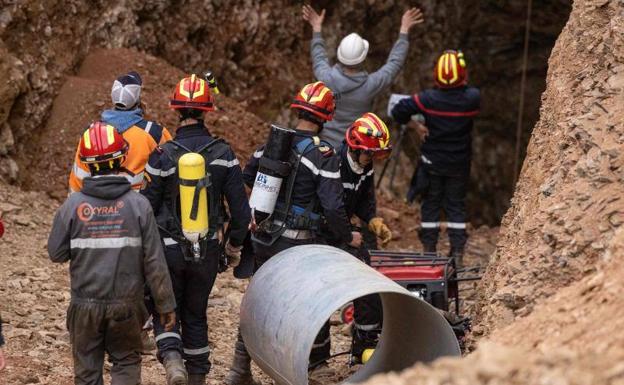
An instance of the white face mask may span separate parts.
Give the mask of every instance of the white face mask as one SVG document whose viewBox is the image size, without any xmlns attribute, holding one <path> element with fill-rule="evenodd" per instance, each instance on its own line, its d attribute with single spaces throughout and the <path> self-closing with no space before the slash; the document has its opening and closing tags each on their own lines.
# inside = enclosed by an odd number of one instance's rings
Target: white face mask
<svg viewBox="0 0 624 385">
<path fill-rule="evenodd" d="M 359 164 L 356 160 L 353 159 L 353 154 L 349 151 L 347 154 L 347 159 L 350 167 L 353 172 L 357 174 L 363 174 L 364 170 L 365 169 L 361 166 Z"/>
</svg>

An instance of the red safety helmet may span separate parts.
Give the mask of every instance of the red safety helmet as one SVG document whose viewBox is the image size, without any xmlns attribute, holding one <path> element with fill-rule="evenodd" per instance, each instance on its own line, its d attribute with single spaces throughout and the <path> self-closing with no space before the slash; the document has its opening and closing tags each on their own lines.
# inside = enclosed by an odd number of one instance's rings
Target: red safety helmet
<svg viewBox="0 0 624 385">
<path fill-rule="evenodd" d="M 434 69 L 434 79 L 437 86 L 441 88 L 453 88 L 463 86 L 467 83 L 467 67 L 464 55 L 461 51 L 450 50 L 446 50 L 438 59 Z"/>
<path fill-rule="evenodd" d="M 386 125 L 376 114 L 368 112 L 354 122 L 346 131 L 346 142 L 350 149 L 372 152 L 373 157 L 377 159 L 383 159 L 390 155 L 392 148 L 389 144 L 390 140 L 390 133 Z"/>
<path fill-rule="evenodd" d="M 183 78 L 176 86 L 175 88 L 169 104 L 170 108 L 175 109 L 194 109 L 204 111 L 214 111 L 214 100 L 207 82 L 203 79 L 194 74 L 189 77 Z"/>
<path fill-rule="evenodd" d="M 308 84 L 303 87 L 297 95 L 290 106 L 292 108 L 306 110 L 314 115 L 324 121 L 332 120 L 335 109 L 335 102 L 333 93 L 323 82 L 320 81 Z"/>
<path fill-rule="evenodd" d="M 96 170 L 100 170 L 101 166 L 112 169 L 116 163 L 120 165 L 128 151 L 128 144 L 123 137 L 114 126 L 98 121 L 91 124 L 87 130 L 83 133 L 80 143 L 79 154 L 80 160 L 84 163 L 94 167 Z"/>
</svg>

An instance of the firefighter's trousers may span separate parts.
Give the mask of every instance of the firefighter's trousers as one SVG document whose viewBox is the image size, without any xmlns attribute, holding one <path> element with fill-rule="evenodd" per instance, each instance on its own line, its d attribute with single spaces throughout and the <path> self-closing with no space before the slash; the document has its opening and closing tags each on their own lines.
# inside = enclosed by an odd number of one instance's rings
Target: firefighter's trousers
<svg viewBox="0 0 624 385">
<path fill-rule="evenodd" d="M 438 241 L 439 235 L 441 216 L 441 211 L 444 211 L 447 224 L 447 231 L 452 249 L 463 249 L 467 240 L 466 225 L 467 217 L 465 204 L 469 174 L 464 174 L 449 176 L 436 174 L 428 171 L 429 186 L 424 195 L 421 207 L 421 229 L 419 235 L 421 241 L 426 249 L 435 250 Z"/>
<path fill-rule="evenodd" d="M 209 372 L 211 365 L 209 358 L 207 311 L 208 298 L 216 279 L 218 268 L 218 262 L 221 251 L 218 241 L 214 240 L 207 243 L 207 249 L 202 260 L 197 261 L 185 259 L 184 253 L 178 244 L 165 246 L 165 254 L 172 282 L 177 305 L 176 312 L 177 321 L 173 331 L 166 332 L 160 322 L 159 314 L 154 314 L 154 327 L 155 337 L 158 349 L 158 358 L 162 361 L 165 351 L 176 350 L 181 354 L 185 361 L 186 368 L 189 374 L 205 374 Z"/>
<path fill-rule="evenodd" d="M 74 384 L 79 385 L 103 385 L 103 371 L 105 352 L 113 366 L 110 372 L 112 385 L 139 385 L 141 381 L 141 328 L 147 317 L 147 313 L 140 297 L 136 302 L 104 301 L 73 299 L 69 307 L 67 315 L 67 325 L 70 335 L 74 365 Z"/>
</svg>

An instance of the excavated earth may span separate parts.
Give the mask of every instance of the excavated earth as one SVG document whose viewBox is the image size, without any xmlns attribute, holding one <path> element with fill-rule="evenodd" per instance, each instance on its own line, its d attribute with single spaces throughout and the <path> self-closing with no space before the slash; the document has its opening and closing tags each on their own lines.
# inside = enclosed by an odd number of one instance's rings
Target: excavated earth
<svg viewBox="0 0 624 385">
<path fill-rule="evenodd" d="M 133 69 L 139 70 L 144 80 L 144 100 L 148 117 L 174 129 L 177 116 L 167 108 L 169 92 L 183 72 L 150 55 L 127 49 L 100 49 L 86 56 L 75 76 L 68 77 L 54 100 L 51 112 L 41 133 L 30 138 L 34 153 L 22 166 L 30 171 L 30 176 L 23 184 L 30 192 L 18 187 L 0 184 L 0 213 L 7 227 L 7 233 L 0 241 L 0 296 L 3 300 L 1 309 L 7 339 L 8 369 L 0 374 L 0 384 L 72 384 L 72 362 L 65 322 L 65 312 L 69 298 L 67 265 L 54 265 L 47 259 L 46 242 L 54 211 L 67 193 L 67 177 L 79 136 L 90 121 L 97 119 L 101 110 L 107 107 L 111 83 L 117 74 Z M 236 279 L 228 272 L 220 276 L 210 298 L 208 311 L 213 368 L 210 378 L 215 383 L 222 382 L 231 359 L 238 321 L 238 309 L 247 282 Z M 243 164 L 267 133 L 268 123 L 245 110 L 245 105 L 220 95 L 217 100 L 218 111 L 209 115 L 206 122 L 212 133 L 228 140 Z M 414 250 L 420 248 L 416 233 L 419 216 L 418 208 L 381 196 L 379 212 L 394 230 L 395 240 L 389 245 L 390 249 Z M 471 264 L 485 265 L 495 248 L 499 228 L 470 228 L 471 238 L 468 246 L 467 259 Z M 143 356 L 143 384 L 164 384 L 164 371 L 153 355 Z M 348 328 L 333 317 L 334 352 L 347 351 L 350 342 Z M 474 312 L 477 297 L 474 283 L 462 284 L 463 305 L 467 313 Z M 343 358 L 333 364 L 338 374 L 333 381 L 337 382 L 351 372 Z M 268 377 L 253 369 L 264 384 L 272 383 Z M 444 242 L 440 250 L 448 252 L 448 243 Z"/>
<path fill-rule="evenodd" d="M 419 364 L 403 372 L 376 376 L 368 384 L 423 384 L 432 385 L 489 384 L 624 384 L 624 260 L 624 201 L 624 2 L 617 0 L 575 0 L 571 15 L 550 56 L 546 90 L 541 98 L 540 119 L 533 132 L 511 207 L 503 219 L 500 240 L 497 229 L 472 228 L 467 262 L 485 264 L 490 260 L 482 284 L 465 286 L 465 310 L 476 317 L 470 352 L 464 359 L 442 359 L 429 364 Z M 67 266 L 52 265 L 46 258 L 45 243 L 53 212 L 66 191 L 66 176 L 79 131 L 107 104 L 110 81 L 118 72 L 133 68 L 145 72 L 148 115 L 173 128 L 175 119 L 165 108 L 166 94 L 180 72 L 158 59 L 136 51 L 115 49 L 90 52 L 74 77 L 58 79 L 59 94 L 40 134 L 28 138 L 37 151 L 20 166 L 34 176 L 25 182 L 30 191 L 0 183 L 0 209 L 9 229 L 0 243 L 0 296 L 7 337 L 8 369 L 0 373 L 0 384 L 71 384 L 71 363 L 64 313 L 68 300 Z M 237 321 L 237 310 L 246 284 L 227 273 L 220 276 L 209 304 L 210 335 L 214 367 L 210 382 L 221 383 L 231 356 Z M 246 112 L 246 106 L 222 96 L 217 103 L 223 107 L 207 121 L 213 132 L 230 140 L 243 162 L 265 134 L 267 122 Z M 398 236 L 389 249 L 419 248 L 415 234 L 419 211 L 390 197 L 380 196 L 380 214 L 388 220 Z M 143 364 L 145 384 L 164 384 L 162 369 L 149 354 Z M 344 326 L 336 325 L 335 331 L 338 351 L 348 343 Z M 344 365 L 338 364 L 336 381 L 348 373 Z M 265 385 L 271 383 L 268 378 L 257 373 Z"/>
</svg>

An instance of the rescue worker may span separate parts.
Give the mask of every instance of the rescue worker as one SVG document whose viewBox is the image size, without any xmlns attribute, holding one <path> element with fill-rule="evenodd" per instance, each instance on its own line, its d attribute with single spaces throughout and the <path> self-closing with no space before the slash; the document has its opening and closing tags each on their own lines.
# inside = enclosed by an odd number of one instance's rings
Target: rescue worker
<svg viewBox="0 0 624 385">
<path fill-rule="evenodd" d="M 184 384 L 188 374 L 188 385 L 205 384 L 205 376 L 210 371 L 207 316 L 207 302 L 218 272 L 218 264 L 224 249 L 234 267 L 238 263 L 243 242 L 248 231 L 251 215 L 240 166 L 235 154 L 226 142 L 211 135 L 204 123 L 204 113 L 214 111 L 214 100 L 207 82 L 193 74 L 180 80 L 173 92 L 169 106 L 179 113 L 180 124 L 176 131 L 175 139 L 159 147 L 151 154 L 146 170 L 147 183 L 141 193 L 149 199 L 160 225 L 165 247 L 165 254 L 174 286 L 174 291 L 179 305 L 177 311 L 178 321 L 173 331 L 166 331 L 155 316 L 154 328 L 158 350 L 158 358 L 164 363 L 169 384 Z M 181 157 L 191 151 L 203 156 L 206 174 L 210 179 L 207 196 L 209 208 L 209 230 L 199 241 L 200 249 L 198 254 L 189 240 L 185 238 L 181 212 L 180 185 L 188 185 L 188 181 L 180 179 L 178 173 L 182 171 L 178 163 Z M 222 232 L 226 215 L 224 198 L 227 202 L 230 216 L 228 230 L 229 238 L 223 247 L 219 236 Z"/>
<path fill-rule="evenodd" d="M 340 173 L 344 189 L 345 208 L 349 218 L 356 217 L 368 226 L 368 229 L 380 239 L 382 246 L 387 244 L 392 238 L 392 233 L 381 217 L 377 217 L 374 177 L 373 161 L 387 158 L 391 154 L 390 133 L 385 123 L 376 115 L 372 113 L 365 113 L 348 128 L 339 154 L 341 161 Z M 369 295 L 354 300 L 354 322 L 352 330 L 353 340 L 351 356 L 352 364 L 362 363 L 362 354 L 367 349 L 374 349 L 377 343 L 381 327 L 382 316 L 381 301 L 379 295 Z M 336 242 L 329 243 L 348 252 L 370 266 L 370 255 L 366 247 L 355 248 Z"/>
<path fill-rule="evenodd" d="M 421 207 L 421 227 L 419 235 L 425 251 L 436 252 L 439 235 L 441 211 L 444 210 L 451 249 L 450 254 L 460 266 L 463 261 L 464 248 L 467 240 L 466 225 L 467 218 L 465 202 L 470 171 L 473 120 L 479 114 L 480 94 L 478 89 L 467 85 L 467 65 L 463 52 L 454 50 L 446 50 L 437 60 L 434 70 L 435 88 L 425 90 L 411 97 L 400 100 L 391 112 L 396 121 L 417 130 L 422 142 L 420 163 L 413 181 L 413 186 L 422 191 L 424 195 Z M 422 114 L 426 120 L 423 126 L 410 118 L 417 114 Z"/>
<path fill-rule="evenodd" d="M 148 317 L 143 301 L 144 283 L 149 285 L 162 322 L 169 331 L 175 323 L 175 299 L 154 216 L 149 203 L 144 197 L 132 192 L 130 183 L 121 172 L 124 159 L 128 151 L 128 144 L 114 126 L 101 122 L 94 122 L 83 134 L 80 144 L 80 160 L 89 166 L 91 176 L 84 178 L 81 192 L 71 194 L 56 213 L 48 241 L 48 251 L 51 261 L 59 263 L 70 261 L 71 298 L 67 319 L 74 362 L 74 378 L 77 385 L 101 385 L 105 351 L 113 365 L 110 371 L 113 384 L 140 384 L 141 342 L 141 327 Z"/>
<path fill-rule="evenodd" d="M 317 137 L 325 122 L 332 119 L 335 107 L 333 92 L 321 82 L 306 84 L 297 95 L 290 107 L 297 112 L 298 118 L 291 150 L 291 163 L 293 167 L 279 194 L 274 214 L 263 222 L 257 224 L 258 228 L 254 234 L 253 244 L 256 260 L 256 269 L 276 254 L 291 247 L 307 244 L 325 244 L 326 242 L 320 231 L 321 224 L 325 221 L 336 241 L 359 248 L 362 240 L 360 232 L 353 232 L 344 207 L 343 190 L 340 178 L 339 159 L 330 145 Z M 229 385 L 254 384 L 250 366 L 250 358 L 239 331 L 232 365 L 225 381 Z M 326 361 L 330 351 L 329 324 L 327 323 L 320 332 L 315 342 L 310 358 L 311 364 L 320 363 L 311 371 L 311 377 L 318 377 L 330 374 Z M 243 174 L 247 186 L 253 188 L 257 172 L 265 149 L 262 145 L 254 154 L 245 167 Z M 271 229 L 276 228 L 276 231 L 266 232 L 264 228 Z"/>
<path fill-rule="evenodd" d="M 321 34 L 325 13 L 323 9 L 319 15 L 310 5 L 303 5 L 303 18 L 312 26 L 313 36 L 311 43 L 311 52 L 314 74 L 317 79 L 324 82 L 334 93 L 336 102 L 336 109 L 334 119 L 327 123 L 320 137 L 337 148 L 344 138 L 346 130 L 354 121 L 365 113 L 372 110 L 374 98 L 386 89 L 394 80 L 403 66 L 409 49 L 408 33 L 413 26 L 424 22 L 423 13 L 417 8 L 411 8 L 402 15 L 399 36 L 388 57 L 386 64 L 374 72 L 369 74 L 364 68 L 364 64 L 370 44 L 357 33 L 352 33 L 343 38 L 337 50 L 338 63 L 331 66 L 327 54 L 324 40 Z"/>
<path fill-rule="evenodd" d="M 144 119 L 144 111 L 141 101 L 142 80 L 139 74 L 133 70 L 128 73 L 120 76 L 112 83 L 111 96 L 114 109 L 102 111 L 101 120 L 115 127 L 129 144 L 129 150 L 123 166 L 126 170 L 125 174 L 136 191 L 140 190 L 143 180 L 144 168 L 149 156 L 156 147 L 171 139 L 171 135 L 166 128 L 155 122 Z M 79 156 L 79 149 L 77 149 L 69 180 L 70 192 L 81 191 L 83 178 L 90 175 L 88 166 L 82 163 Z"/>
</svg>

